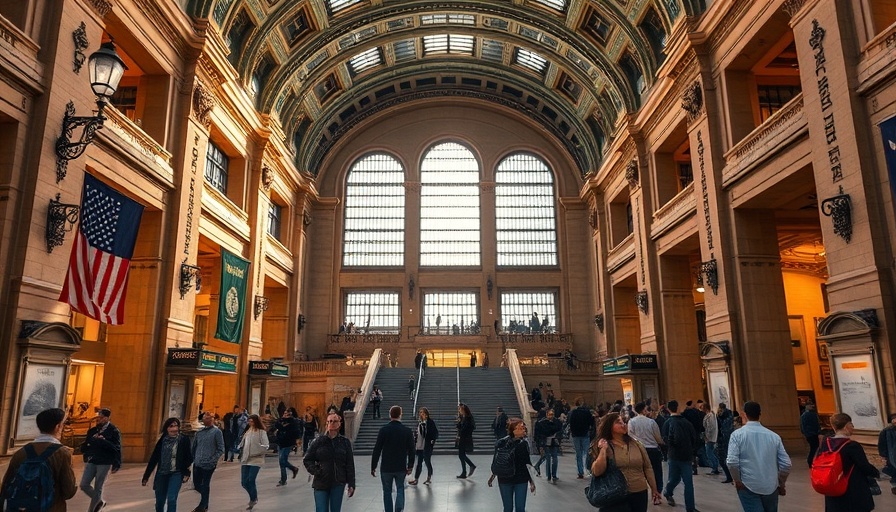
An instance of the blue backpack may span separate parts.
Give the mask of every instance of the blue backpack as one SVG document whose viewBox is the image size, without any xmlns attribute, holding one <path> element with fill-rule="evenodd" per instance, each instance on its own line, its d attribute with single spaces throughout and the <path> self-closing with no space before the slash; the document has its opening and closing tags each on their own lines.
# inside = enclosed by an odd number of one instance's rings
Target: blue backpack
<svg viewBox="0 0 896 512">
<path fill-rule="evenodd" d="M 27 458 L 18 468 L 14 476 L 7 486 L 3 491 L 3 497 L 6 503 L 6 511 L 48 511 L 54 500 L 54 481 L 52 469 L 47 462 L 49 458 L 62 445 L 56 444 L 51 444 L 38 456 L 32 444 L 28 444 L 24 446 Z"/>
</svg>

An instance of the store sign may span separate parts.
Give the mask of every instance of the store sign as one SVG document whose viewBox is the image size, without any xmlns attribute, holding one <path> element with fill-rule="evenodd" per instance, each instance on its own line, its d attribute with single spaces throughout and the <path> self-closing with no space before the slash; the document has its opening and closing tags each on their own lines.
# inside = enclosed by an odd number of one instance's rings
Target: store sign
<svg viewBox="0 0 896 512">
<path fill-rule="evenodd" d="M 169 349 L 168 353 L 167 362 L 167 366 L 181 366 L 192 367 L 194 368 L 198 366 L 199 356 L 199 349 Z"/>
<path fill-rule="evenodd" d="M 288 377 L 289 373 L 289 369 L 288 365 L 280 364 L 270 361 L 249 361 L 249 375 L 258 375 L 284 377 Z"/>
<path fill-rule="evenodd" d="M 224 372 L 235 373 L 237 365 L 237 356 L 233 355 L 200 350 L 192 349 L 169 349 L 168 353 L 167 362 L 168 366 L 193 368 L 203 370 L 217 371 Z"/>
<path fill-rule="evenodd" d="M 639 354 L 637 355 L 627 355 L 605 360 L 603 363 L 603 373 L 607 374 L 622 373 L 629 372 L 633 370 L 658 370 L 658 364 L 657 355 L 653 354 Z"/>
</svg>

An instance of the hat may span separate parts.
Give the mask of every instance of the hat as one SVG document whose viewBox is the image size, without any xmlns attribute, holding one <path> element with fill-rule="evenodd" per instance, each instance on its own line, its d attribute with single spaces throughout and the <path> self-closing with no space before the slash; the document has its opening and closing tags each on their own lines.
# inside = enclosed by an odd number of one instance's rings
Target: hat
<svg viewBox="0 0 896 512">
<path fill-rule="evenodd" d="M 98 413 L 108 418 L 109 417 L 111 417 L 111 410 L 108 408 L 100 408 L 98 411 Z"/>
</svg>

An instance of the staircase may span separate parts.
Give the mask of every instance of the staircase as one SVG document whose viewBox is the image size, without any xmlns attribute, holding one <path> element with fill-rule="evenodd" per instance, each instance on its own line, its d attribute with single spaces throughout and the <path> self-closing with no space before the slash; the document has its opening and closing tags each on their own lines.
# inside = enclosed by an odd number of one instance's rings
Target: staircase
<svg viewBox="0 0 896 512">
<path fill-rule="evenodd" d="M 505 368 L 491 368 L 487 370 L 478 367 L 474 368 L 460 368 L 460 399 L 469 406 L 476 421 L 476 430 L 474 434 L 474 443 L 477 453 L 491 452 L 494 445 L 494 436 L 490 427 L 497 406 L 502 406 L 509 417 L 519 416 L 520 412 L 509 371 Z M 417 408 L 427 407 L 441 434 L 433 451 L 437 454 L 455 454 L 454 441 L 456 432 L 455 421 L 457 414 L 457 368 L 428 368 L 419 388 Z M 378 431 L 388 421 L 388 408 L 398 404 L 404 409 L 403 424 L 414 429 L 417 423 L 417 413 L 410 410 L 414 403 L 407 394 L 407 381 L 412 370 L 404 368 L 381 368 L 376 381 L 384 395 L 381 419 L 371 419 L 369 411 L 362 422 L 354 447 L 355 453 L 364 454 L 372 453 Z"/>
</svg>

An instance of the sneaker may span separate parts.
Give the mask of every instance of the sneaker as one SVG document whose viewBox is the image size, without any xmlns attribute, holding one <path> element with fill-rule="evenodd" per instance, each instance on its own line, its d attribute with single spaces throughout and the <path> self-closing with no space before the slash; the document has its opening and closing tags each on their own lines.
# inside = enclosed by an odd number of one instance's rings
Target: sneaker
<svg viewBox="0 0 896 512">
<path fill-rule="evenodd" d="M 582 474 L 578 474 L 577 477 L 577 479 L 584 479 L 584 475 Z"/>
<path fill-rule="evenodd" d="M 556 477 L 552 479 L 553 484 L 556 485 L 558 482 L 558 477 L 557 479 Z"/>
<path fill-rule="evenodd" d="M 456 478 L 462 479 L 466 479 L 467 477 L 467 475 L 465 474 L 460 474 L 462 475 L 457 475 Z"/>
<path fill-rule="evenodd" d="M 472 466 L 470 469 L 468 476 L 470 476 L 471 477 L 475 471 L 476 467 L 477 466 Z"/>
<path fill-rule="evenodd" d="M 673 496 L 671 495 L 665 495 L 664 493 L 664 496 L 669 506 L 675 506 L 675 501 Z"/>
<path fill-rule="evenodd" d="M 247 507 L 246 510 L 252 510 L 257 503 L 257 500 L 254 500 L 249 502 Z"/>
<path fill-rule="evenodd" d="M 276 487 L 281 487 L 286 485 L 286 482 L 284 481 L 278 481 L 278 484 L 277 482 Z"/>
<path fill-rule="evenodd" d="M 293 467 L 292 469 L 291 467 L 292 473 L 292 477 L 294 480 L 299 472 L 299 468 L 297 467 Z"/>
<path fill-rule="evenodd" d="M 102 510 L 106 505 L 106 503 L 104 500 L 100 500 L 95 507 L 92 512 L 98 512 Z"/>
<path fill-rule="evenodd" d="M 734 481 L 730 479 L 726 479 L 722 481 L 719 483 L 725 484 L 729 484 L 733 482 Z M 893 493 L 896 494 L 896 492 Z"/>
</svg>

